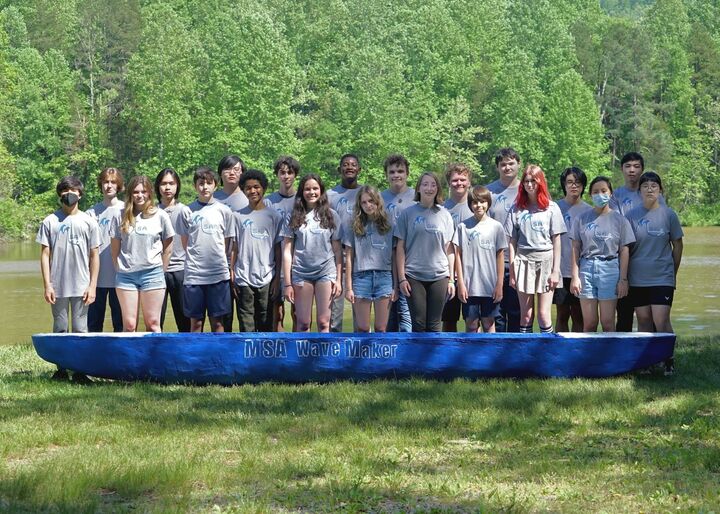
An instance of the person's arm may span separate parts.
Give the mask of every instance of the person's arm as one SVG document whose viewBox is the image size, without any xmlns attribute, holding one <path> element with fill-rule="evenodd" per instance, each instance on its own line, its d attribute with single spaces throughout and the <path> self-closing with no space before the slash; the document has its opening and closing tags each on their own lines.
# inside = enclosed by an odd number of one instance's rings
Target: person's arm
<svg viewBox="0 0 720 514">
<path fill-rule="evenodd" d="M 353 288 L 352 276 L 353 262 L 352 260 L 353 248 L 349 246 L 344 246 L 345 262 L 346 269 L 345 274 L 345 297 L 350 303 L 355 304 L 355 298 Z"/>
<path fill-rule="evenodd" d="M 516 254 L 517 244 L 517 240 L 514 238 L 509 238 L 508 242 L 509 260 L 509 286 L 515 289 L 516 287 L 516 280 L 514 268 L 514 261 Z"/>
<path fill-rule="evenodd" d="M 163 248 L 162 255 L 163 271 L 167 271 L 172 251 L 172 247 L 174 236 L 171 236 L 163 240 Z"/>
<path fill-rule="evenodd" d="M 342 246 L 340 240 L 332 240 L 331 242 L 333 254 L 335 259 L 336 271 L 337 274 L 336 279 L 332 284 L 332 298 L 338 298 L 342 293 L 342 285 L 341 281 L 342 273 L 343 262 L 342 255 Z"/>
<path fill-rule="evenodd" d="M 282 286 L 282 294 L 287 298 L 290 303 L 294 303 L 294 291 L 292 285 L 291 275 L 293 252 L 293 238 L 289 237 L 284 237 L 283 259 L 282 263 L 283 267 L 283 274 L 285 283 Z"/>
<path fill-rule="evenodd" d="M 94 248 L 90 249 L 89 262 L 90 281 L 88 287 L 83 294 L 82 300 L 85 305 L 90 305 L 95 301 L 96 295 L 97 280 L 99 272 L 100 262 L 98 246 Z"/>
<path fill-rule="evenodd" d="M 451 299 L 455 296 L 456 290 L 455 277 L 456 279 L 455 254 L 455 247 L 452 242 L 448 242 L 445 246 L 445 250 L 448 261 L 448 265 L 449 279 L 447 289 L 447 300 Z"/>
<path fill-rule="evenodd" d="M 405 275 L 405 262 L 406 258 L 405 251 L 404 240 L 399 239 L 396 248 L 396 255 L 397 273 L 399 290 L 405 297 L 410 296 L 411 292 L 411 287 Z"/>
<path fill-rule="evenodd" d="M 230 288 L 231 294 L 233 298 L 237 298 L 237 292 L 234 286 L 235 282 L 235 265 L 237 257 L 238 249 L 237 241 L 234 239 L 230 246 L 229 264 L 230 270 Z"/>
<path fill-rule="evenodd" d="M 188 242 L 188 236 L 186 235 L 181 235 L 181 243 L 185 252 L 187 252 Z"/>
<path fill-rule="evenodd" d="M 619 299 L 627 296 L 629 287 L 628 280 L 629 248 L 626 244 L 620 248 L 619 255 L 619 278 L 616 291 Z"/>
<path fill-rule="evenodd" d="M 560 272 L 561 254 L 561 243 L 560 234 L 552 234 L 553 254 L 552 270 L 549 278 L 548 279 L 548 283 L 550 290 L 554 290 L 561 282 Z"/>
<path fill-rule="evenodd" d="M 392 291 L 390 299 L 391 302 L 394 302 L 398 299 L 399 291 L 398 292 L 397 266 L 396 249 L 394 246 L 391 253 L 391 267 L 392 287 Z"/>
<path fill-rule="evenodd" d="M 674 267 L 674 273 L 676 277 L 680 266 L 682 257 L 683 249 L 683 239 L 682 237 L 671 242 L 672 248 L 672 255 Z"/>
<path fill-rule="evenodd" d="M 464 281 L 464 274 L 462 266 L 462 251 L 459 247 L 455 245 L 456 278 L 457 282 L 456 287 L 458 299 L 463 303 L 466 303 L 468 298 L 468 291 L 466 285 Z"/>
<path fill-rule="evenodd" d="M 42 247 L 40 261 L 41 272 L 44 286 L 44 298 L 47 303 L 51 304 L 55 304 L 56 300 L 55 292 L 50 277 L 50 266 L 51 252 L 48 246 L 43 245 Z"/>
<path fill-rule="evenodd" d="M 581 288 L 581 284 L 579 276 L 579 259 L 581 252 L 581 241 L 573 239 L 571 247 L 571 272 L 570 293 L 576 296 L 579 296 Z"/>
<path fill-rule="evenodd" d="M 114 268 L 117 272 L 119 268 L 119 263 L 118 261 L 120 253 L 121 247 L 121 240 L 113 237 L 111 240 L 111 256 Z"/>
<path fill-rule="evenodd" d="M 504 249 L 501 249 L 496 252 L 496 260 L 497 278 L 493 295 L 493 299 L 494 303 L 500 303 L 503 298 L 504 270 Z"/>
<path fill-rule="evenodd" d="M 280 296 L 281 292 L 280 285 L 280 273 L 278 272 L 277 263 L 280 263 L 282 266 L 282 256 L 281 245 L 279 241 L 274 244 L 273 249 L 274 261 L 276 264 L 275 272 L 272 279 L 270 283 L 269 294 L 271 299 L 277 300 Z"/>
</svg>

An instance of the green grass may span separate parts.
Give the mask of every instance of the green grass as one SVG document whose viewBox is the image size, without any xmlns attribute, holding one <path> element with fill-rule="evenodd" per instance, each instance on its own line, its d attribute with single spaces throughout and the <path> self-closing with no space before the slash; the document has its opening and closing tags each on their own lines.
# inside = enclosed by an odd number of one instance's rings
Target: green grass
<svg viewBox="0 0 720 514">
<path fill-rule="evenodd" d="M 482 512 L 593 511 L 609 512 L 718 511 L 720 502 L 720 337 L 682 338 L 677 353 L 676 376 L 641 375 L 599 380 L 502 380 L 437 382 L 421 380 L 291 386 L 274 384 L 236 387 L 188 387 L 104 382 L 87 387 L 48 381 L 52 367 L 39 359 L 29 345 L 0 346 L 0 511 L 19 512 L 408 512 Z"/>
</svg>

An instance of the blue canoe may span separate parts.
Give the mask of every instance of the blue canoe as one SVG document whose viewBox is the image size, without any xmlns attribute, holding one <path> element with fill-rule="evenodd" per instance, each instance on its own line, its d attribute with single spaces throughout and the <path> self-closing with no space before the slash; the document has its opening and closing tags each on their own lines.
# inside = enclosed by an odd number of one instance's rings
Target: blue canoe
<svg viewBox="0 0 720 514">
<path fill-rule="evenodd" d="M 292 383 L 389 378 L 422 377 L 440 379 L 494 377 L 604 377 L 622 374 L 660 363 L 672 356 L 676 339 L 674 334 L 628 333 L 593 334 L 475 334 L 453 333 L 416 334 L 400 333 L 376 334 L 231 333 L 227 334 L 130 333 L 92 333 L 88 334 L 38 334 L 31 337 L 39 357 L 58 366 L 96 377 L 129 381 L 141 380 L 165 383 L 232 384 L 255 383 L 270 381 Z"/>
</svg>

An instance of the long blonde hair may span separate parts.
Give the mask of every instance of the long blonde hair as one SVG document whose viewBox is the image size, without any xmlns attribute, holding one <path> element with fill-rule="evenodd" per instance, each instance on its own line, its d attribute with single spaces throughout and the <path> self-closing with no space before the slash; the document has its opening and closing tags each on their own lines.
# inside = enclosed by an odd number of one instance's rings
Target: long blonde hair
<svg viewBox="0 0 720 514">
<path fill-rule="evenodd" d="M 390 231 L 391 227 L 387 212 L 385 209 L 383 200 L 377 189 L 372 186 L 366 185 L 360 187 L 356 196 L 352 227 L 353 232 L 359 236 L 365 236 L 365 225 L 369 222 L 375 223 L 378 232 L 383 235 Z M 369 195 L 371 199 L 377 206 L 376 214 L 372 219 L 365 213 L 361 206 L 363 193 Z"/>
<path fill-rule="evenodd" d="M 135 226 L 136 218 L 134 214 L 134 203 L 132 195 L 138 184 L 143 186 L 148 197 L 148 199 L 140 214 L 144 217 L 149 217 L 155 214 L 157 210 L 154 204 L 153 198 L 153 188 L 149 179 L 143 175 L 139 175 L 134 177 L 130 180 L 126 190 L 128 196 L 125 208 L 122 216 L 121 229 L 122 233 L 129 233 L 131 227 Z"/>
</svg>

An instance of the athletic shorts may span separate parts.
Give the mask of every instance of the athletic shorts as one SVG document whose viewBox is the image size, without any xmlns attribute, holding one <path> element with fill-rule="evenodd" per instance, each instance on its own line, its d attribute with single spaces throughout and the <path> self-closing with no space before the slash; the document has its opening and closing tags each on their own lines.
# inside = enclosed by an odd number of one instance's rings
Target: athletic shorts
<svg viewBox="0 0 720 514">
<path fill-rule="evenodd" d="M 629 292 L 630 303 L 635 307 L 640 307 L 652 305 L 663 305 L 672 306 L 673 302 L 675 289 L 670 286 L 661 286 L 639 287 L 631 286 Z"/>
<path fill-rule="evenodd" d="M 563 277 L 563 287 L 561 288 L 559 287 L 555 289 L 552 303 L 556 305 L 563 305 L 570 306 L 579 305 L 579 299 L 574 295 L 570 292 L 570 286 L 571 278 Z"/>
<path fill-rule="evenodd" d="M 469 297 L 466 303 L 462 305 L 463 318 L 467 321 L 482 318 L 495 318 L 499 312 L 499 303 L 495 303 L 492 297 Z"/>
<path fill-rule="evenodd" d="M 620 274 L 619 269 L 619 263 L 618 259 L 609 260 L 581 258 L 579 265 L 579 273 L 581 284 L 581 288 L 579 298 L 584 299 L 613 300 L 617 300 L 617 286 Z"/>
<path fill-rule="evenodd" d="M 183 310 L 186 317 L 197 319 L 203 319 L 207 313 L 207 317 L 220 318 L 232 313 L 232 308 L 230 290 L 230 281 L 226 280 L 214 284 L 194 285 L 183 284 Z"/>
<path fill-rule="evenodd" d="M 382 298 L 390 297 L 393 291 L 392 282 L 392 275 L 390 271 L 378 270 L 369 270 L 361 272 L 352 272 L 352 281 L 353 291 L 356 298 L 364 299 L 373 301 Z"/>
<path fill-rule="evenodd" d="M 116 289 L 140 291 L 146 291 L 166 288 L 166 284 L 164 272 L 162 266 L 131 272 L 122 272 L 118 271 L 116 274 Z"/>
<path fill-rule="evenodd" d="M 456 322 L 459 320 L 461 311 L 461 303 L 457 297 L 457 293 L 455 296 L 446 302 L 443 310 L 442 317 L 442 321 L 447 322 Z"/>
</svg>

